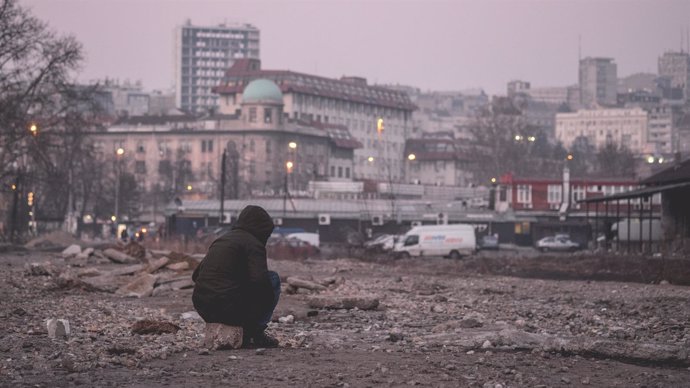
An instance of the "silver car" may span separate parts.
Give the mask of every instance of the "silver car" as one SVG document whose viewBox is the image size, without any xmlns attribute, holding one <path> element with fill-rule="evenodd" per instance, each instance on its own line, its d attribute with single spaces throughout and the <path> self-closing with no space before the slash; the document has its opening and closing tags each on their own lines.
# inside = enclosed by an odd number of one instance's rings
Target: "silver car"
<svg viewBox="0 0 690 388">
<path fill-rule="evenodd" d="M 578 243 L 571 240 L 567 237 L 560 235 L 562 236 L 551 236 L 545 237 L 536 242 L 536 248 L 544 252 L 551 251 L 573 251 L 579 249 L 580 247 Z"/>
</svg>

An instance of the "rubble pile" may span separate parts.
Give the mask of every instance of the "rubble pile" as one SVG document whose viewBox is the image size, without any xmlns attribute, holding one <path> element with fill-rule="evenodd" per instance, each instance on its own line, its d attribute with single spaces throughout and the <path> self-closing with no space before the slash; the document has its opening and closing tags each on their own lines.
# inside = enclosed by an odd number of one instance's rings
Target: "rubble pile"
<svg viewBox="0 0 690 388">
<path fill-rule="evenodd" d="M 668 386 L 687 377 L 690 360 L 690 311 L 686 307 L 690 289 L 667 284 L 561 281 L 489 276 L 466 272 L 460 263 L 448 260 L 404 261 L 379 264 L 346 259 L 269 262 L 269 267 L 281 275 L 283 292 L 269 329 L 282 342 L 280 352 L 299 351 L 298 358 L 264 349 L 250 356 L 275 357 L 268 365 L 283 360 L 287 380 L 306 375 L 323 385 L 341 385 L 357 375 L 355 386 L 420 384 L 417 374 L 427 379 L 429 385 L 519 386 L 597 384 L 596 375 L 578 376 L 568 368 L 591 359 L 647 365 L 670 366 Z M 205 325 L 191 305 L 192 273 L 201 257 L 166 251 L 145 250 L 142 257 L 133 256 L 121 246 L 100 250 L 77 246 L 58 253 L 42 253 L 23 266 L 0 266 L 0 283 L 4 284 L 0 319 L 9 323 L 0 332 L 0 373 L 14 384 L 50 380 L 52 376 L 79 376 L 87 373 L 92 384 L 101 386 L 97 379 L 108 369 L 126 367 L 155 382 L 159 376 L 150 373 L 151 363 L 174 358 L 175 363 L 198 360 L 195 381 L 220 383 L 229 376 L 225 362 L 240 362 L 249 357 L 245 350 L 227 350 L 224 357 L 218 349 L 236 349 L 240 332 Z M 309 373 L 303 357 L 324 368 L 351 365 L 361 367 L 333 380 Z M 386 362 L 392 357 L 408 366 L 394 373 Z M 174 370 L 168 375 L 189 377 L 188 371 Z M 212 364 L 202 357 L 222 357 L 223 362 Z M 255 385 L 271 385 L 269 380 L 253 380 Z M 655 381 L 652 374 L 646 381 Z"/>
</svg>

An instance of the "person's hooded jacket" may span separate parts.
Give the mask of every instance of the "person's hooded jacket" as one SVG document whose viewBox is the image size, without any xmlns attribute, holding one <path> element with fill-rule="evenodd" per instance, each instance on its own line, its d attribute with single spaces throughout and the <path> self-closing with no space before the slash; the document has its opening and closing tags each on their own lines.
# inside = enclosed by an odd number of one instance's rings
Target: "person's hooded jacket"
<svg viewBox="0 0 690 388">
<path fill-rule="evenodd" d="M 206 322 L 222 323 L 238 326 L 246 326 L 256 322 L 257 318 L 265 308 L 273 303 L 274 296 L 268 273 L 266 251 L 265 245 L 274 228 L 273 220 L 263 208 L 250 205 L 243 209 L 231 231 L 215 240 L 209 248 L 205 257 L 194 272 L 192 278 L 195 284 L 192 300 L 195 308 Z"/>
</svg>

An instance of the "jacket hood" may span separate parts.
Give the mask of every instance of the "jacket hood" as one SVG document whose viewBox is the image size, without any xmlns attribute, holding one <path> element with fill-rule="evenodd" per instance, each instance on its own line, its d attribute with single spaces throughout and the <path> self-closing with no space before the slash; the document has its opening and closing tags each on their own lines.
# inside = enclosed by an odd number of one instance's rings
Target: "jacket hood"
<svg viewBox="0 0 690 388">
<path fill-rule="evenodd" d="M 258 206 L 249 205 L 242 210 L 237 220 L 233 229 L 241 229 L 251 234 L 258 239 L 261 243 L 266 244 L 274 228 L 274 224 L 269 214 L 262 208 Z"/>
</svg>

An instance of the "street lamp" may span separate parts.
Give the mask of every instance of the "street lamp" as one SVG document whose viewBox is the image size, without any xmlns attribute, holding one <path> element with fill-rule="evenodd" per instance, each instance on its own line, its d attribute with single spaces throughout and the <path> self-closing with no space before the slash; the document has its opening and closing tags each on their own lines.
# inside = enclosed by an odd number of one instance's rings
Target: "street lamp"
<svg viewBox="0 0 690 388">
<path fill-rule="evenodd" d="M 575 157 L 571 154 L 568 154 L 566 158 L 568 161 L 572 161 L 574 158 Z"/>
<path fill-rule="evenodd" d="M 292 172 L 292 167 L 293 169 L 294 165 L 292 161 L 287 161 L 286 164 L 287 172 L 288 174 Z"/>
<path fill-rule="evenodd" d="M 288 143 L 288 147 L 293 150 L 297 148 L 297 143 L 293 141 L 292 141 Z"/>
<path fill-rule="evenodd" d="M 416 159 L 416 155 L 413 153 L 412 153 L 408 155 L 408 160 L 413 161 Z"/>
<path fill-rule="evenodd" d="M 187 185 L 186 189 L 188 190 L 186 191 L 190 191 L 194 188 L 190 185 Z"/>
<path fill-rule="evenodd" d="M 31 123 L 29 127 L 29 131 L 31 132 L 32 136 L 37 136 L 38 132 L 38 125 L 34 123 Z"/>
<path fill-rule="evenodd" d="M 121 158 L 124 155 L 125 151 L 122 147 L 118 147 L 115 152 L 117 157 L 116 164 L 116 183 L 115 208 L 114 215 L 110 218 L 114 223 L 119 217 L 119 206 L 120 186 L 120 182 L 121 168 L 120 164 Z"/>
<path fill-rule="evenodd" d="M 371 163 L 374 162 L 374 158 L 373 156 L 369 156 L 367 160 Z"/>
</svg>

